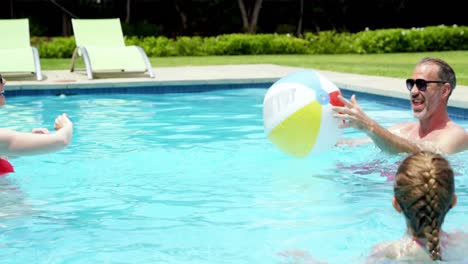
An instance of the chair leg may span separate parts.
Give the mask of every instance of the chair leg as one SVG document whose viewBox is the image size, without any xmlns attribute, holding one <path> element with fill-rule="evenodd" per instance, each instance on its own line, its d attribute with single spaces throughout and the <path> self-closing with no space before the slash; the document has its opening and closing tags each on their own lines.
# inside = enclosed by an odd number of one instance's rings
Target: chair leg
<svg viewBox="0 0 468 264">
<path fill-rule="evenodd" d="M 93 76 L 91 64 L 86 48 L 82 47 L 80 49 L 86 66 L 86 70 L 88 78 L 89 80 L 93 79 Z"/>
<path fill-rule="evenodd" d="M 155 78 L 155 75 L 151 64 L 145 52 L 141 47 L 137 46 L 135 46 L 138 50 L 143 58 L 143 59 L 145 62 L 148 73 L 150 77 L 151 78 Z"/>
<path fill-rule="evenodd" d="M 39 55 L 37 48 L 33 47 L 32 48 L 32 49 L 34 60 L 36 76 L 37 80 L 39 81 L 43 80 L 43 78 L 41 70 Z"/>
<path fill-rule="evenodd" d="M 78 57 L 78 48 L 75 48 L 72 56 L 70 68 L 70 72 L 73 72 L 74 70 L 76 58 Z"/>
</svg>

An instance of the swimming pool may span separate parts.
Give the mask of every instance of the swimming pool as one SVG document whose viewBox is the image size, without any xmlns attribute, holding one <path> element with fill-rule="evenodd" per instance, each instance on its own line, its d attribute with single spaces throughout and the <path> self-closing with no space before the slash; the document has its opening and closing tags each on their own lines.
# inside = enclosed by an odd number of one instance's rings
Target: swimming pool
<svg viewBox="0 0 468 264">
<path fill-rule="evenodd" d="M 11 159 L 17 172 L 0 179 L 0 259 L 2 263 L 289 263 L 283 252 L 298 249 L 308 251 L 315 259 L 332 263 L 360 263 L 375 243 L 400 237 L 404 232 L 404 220 L 391 207 L 392 183 L 388 179 L 403 156 L 386 155 L 370 145 L 348 148 L 335 148 L 316 157 L 297 159 L 281 154 L 264 136 L 262 118 L 262 103 L 266 89 L 248 89 L 220 90 L 203 93 L 149 94 L 116 94 L 60 96 L 23 96 L 7 98 L 8 104 L 1 109 L 0 121 L 2 126 L 27 131 L 34 127 L 51 127 L 56 116 L 66 111 L 74 122 L 75 132 L 72 144 L 60 153 Z M 463 166 L 468 154 L 460 153 L 449 157 L 458 173 L 456 186 L 460 204 L 448 214 L 444 228 L 449 231 L 459 228 L 466 229 L 465 219 L 468 203 L 467 173 Z M 362 107 L 385 126 L 412 118 L 409 110 L 360 100 Z M 362 136 L 357 131 L 345 130 L 345 136 Z M 460 120 L 464 127 L 468 129 L 468 121 Z"/>
</svg>

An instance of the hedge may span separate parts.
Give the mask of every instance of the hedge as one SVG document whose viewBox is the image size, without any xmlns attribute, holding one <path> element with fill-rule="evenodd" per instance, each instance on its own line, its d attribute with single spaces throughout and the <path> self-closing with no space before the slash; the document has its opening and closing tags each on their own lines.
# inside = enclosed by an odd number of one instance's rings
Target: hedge
<svg viewBox="0 0 468 264">
<path fill-rule="evenodd" d="M 468 50 L 468 26 L 449 26 L 441 25 L 421 28 L 403 29 L 399 28 L 393 29 L 367 30 L 353 34 L 345 32 L 341 33 L 334 31 L 324 31 L 317 33 L 305 33 L 302 37 L 297 37 L 287 34 L 227 34 L 214 37 L 184 36 L 173 39 L 161 36 L 129 37 L 125 39 L 126 45 L 137 45 L 142 47 L 149 57 L 180 56 L 238 55 L 285 54 L 359 54 L 384 53 L 462 50 Z M 75 46 L 74 37 L 34 37 L 30 39 L 32 45 L 38 48 L 41 58 L 71 58 Z"/>
</svg>

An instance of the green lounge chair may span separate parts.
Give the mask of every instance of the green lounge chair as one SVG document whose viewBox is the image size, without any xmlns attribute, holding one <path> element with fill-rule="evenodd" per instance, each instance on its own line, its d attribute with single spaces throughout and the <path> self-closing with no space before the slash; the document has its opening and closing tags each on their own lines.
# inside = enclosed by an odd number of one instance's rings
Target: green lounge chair
<svg viewBox="0 0 468 264">
<path fill-rule="evenodd" d="M 100 72 L 147 72 L 151 78 L 154 78 L 154 72 L 149 60 L 145 52 L 141 47 L 135 46 L 126 46 L 124 40 L 119 18 L 113 18 L 111 19 L 72 19 L 72 25 L 75 37 L 76 47 L 72 59 L 70 71 L 73 73 L 76 59 L 79 55 L 83 57 L 86 68 L 88 79 L 93 79 L 93 73 Z"/>
<path fill-rule="evenodd" d="M 0 41 L 0 73 L 30 73 L 35 74 L 37 80 L 43 80 L 41 69 L 39 56 L 37 48 L 31 46 L 30 40 L 29 23 L 29 19 L 25 18 L 23 19 L 0 19 L 0 30 L 2 37 Z"/>
</svg>

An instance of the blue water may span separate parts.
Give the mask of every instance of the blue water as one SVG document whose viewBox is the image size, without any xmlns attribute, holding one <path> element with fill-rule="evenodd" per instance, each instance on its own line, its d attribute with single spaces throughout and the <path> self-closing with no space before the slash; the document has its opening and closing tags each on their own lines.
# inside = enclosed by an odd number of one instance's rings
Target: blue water
<svg viewBox="0 0 468 264">
<path fill-rule="evenodd" d="M 0 126 L 26 131 L 36 127 L 46 127 L 52 130 L 55 116 L 66 111 L 74 122 L 75 130 L 72 145 L 59 153 L 11 159 L 16 172 L 0 179 L 0 263 L 273 263 L 290 263 L 292 255 L 287 252 L 302 250 L 317 260 L 332 263 L 360 263 L 375 243 L 401 237 L 404 233 L 404 219 L 391 207 L 392 182 L 388 179 L 403 156 L 391 156 L 370 145 L 334 148 L 324 153 L 304 159 L 297 159 L 279 152 L 266 138 L 263 130 L 262 105 L 266 89 L 241 89 L 187 94 L 137 95 L 133 94 L 20 97 L 7 98 L 9 103 L 0 110 Z M 468 158 L 467 152 L 449 156 L 457 174 L 456 180 L 459 203 L 448 215 L 444 226 L 446 230 L 467 229 L 466 218 L 468 200 L 467 173 L 462 163 Z M 394 108 L 369 101 L 359 101 L 367 113 L 385 126 L 412 119 L 409 109 Z M 345 136 L 360 137 L 360 132 L 345 129 Z M 461 124 L 468 129 L 468 121 L 459 120 Z"/>
</svg>

